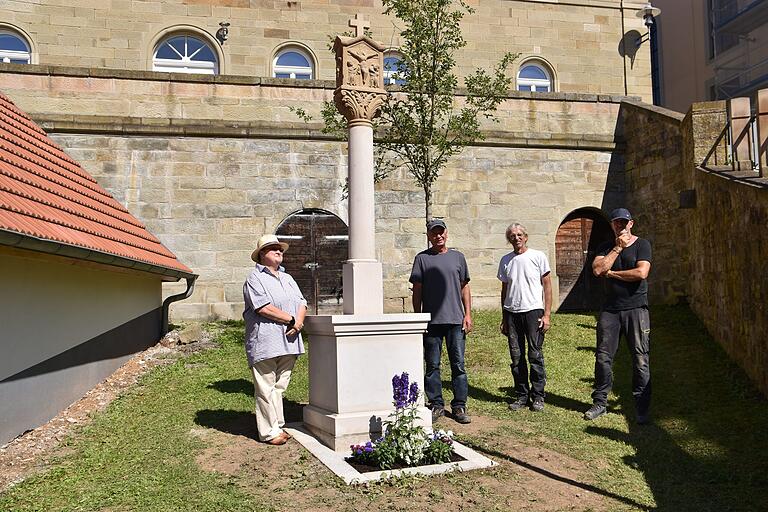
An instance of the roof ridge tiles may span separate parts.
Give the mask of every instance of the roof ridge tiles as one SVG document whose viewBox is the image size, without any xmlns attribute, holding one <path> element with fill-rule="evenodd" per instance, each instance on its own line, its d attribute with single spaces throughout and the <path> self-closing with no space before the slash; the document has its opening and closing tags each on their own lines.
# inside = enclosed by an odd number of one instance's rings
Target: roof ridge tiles
<svg viewBox="0 0 768 512">
<path fill-rule="evenodd" d="M 80 205 L 88 207 L 108 216 L 127 223 L 139 229 L 146 229 L 145 225 L 132 216 L 127 210 L 111 207 L 85 194 L 79 194 L 80 197 L 84 197 L 90 200 L 90 203 L 76 197 L 67 195 L 48 187 L 41 183 L 36 182 L 14 172 L 14 169 L 19 169 L 24 172 L 37 175 L 33 171 L 14 166 L 10 170 L 6 169 L 6 165 L 13 165 L 4 161 L 0 154 L 0 175 L 4 175 L 15 180 L 43 191 L 57 196 Z M 72 192 L 77 192 L 54 181 L 48 179 L 48 183 L 52 183 Z M 123 215 L 115 215 L 116 212 Z"/>
<path fill-rule="evenodd" d="M 77 162 L 66 154 L 61 147 L 48 137 L 46 133 L 27 115 L 17 110 L 9 109 L 4 111 L 0 109 L 0 114 L 2 114 L 15 123 L 28 130 L 32 133 L 28 133 L 39 141 L 57 150 L 63 154 L 62 159 L 73 165 L 78 166 Z M 18 130 L 25 131 L 20 128 L 16 127 Z"/>
<path fill-rule="evenodd" d="M 125 213 L 129 213 L 125 207 L 108 194 L 104 194 L 101 188 L 95 188 L 85 187 L 79 190 L 73 186 L 65 182 L 54 179 L 53 176 L 47 176 L 33 167 L 28 167 L 22 163 L 14 162 L 0 152 L 0 160 L 4 161 L 11 165 L 18 167 L 39 177 L 73 191 L 78 192 L 100 203 L 114 208 Z M 13 151 L 8 150 L 9 153 L 33 165 L 34 163 Z M 60 174 L 54 172 L 55 176 L 64 179 Z M 0 143 L 0 150 L 5 147 Z M 86 193 L 87 192 L 93 193 L 93 195 Z"/>
<path fill-rule="evenodd" d="M 32 130 L 45 136 L 47 135 L 43 129 L 33 121 L 31 119 L 27 114 L 16 106 L 8 97 L 1 93 L 0 94 L 0 101 L 2 101 L 4 107 L 8 110 L 12 112 L 19 117 L 27 121 L 26 125 Z"/>
<path fill-rule="evenodd" d="M 111 222 L 99 220 L 95 216 L 91 216 L 68 207 L 65 205 L 61 205 L 54 203 L 46 198 L 26 193 L 22 190 L 15 189 L 8 186 L 4 186 L 0 179 L 0 190 L 5 192 L 23 197 L 26 199 L 32 200 L 49 207 L 61 210 L 72 215 L 86 219 L 141 238 L 155 242 L 159 241 L 154 236 L 141 227 L 126 223 L 130 227 L 136 229 L 128 229 Z M 11 179 L 15 179 L 4 172 L 0 167 L 0 175 L 6 176 Z M 21 182 L 27 186 L 36 188 L 34 184 Z M 104 215 L 109 216 L 108 212 L 98 212 Z M 70 200 L 66 197 L 57 196 L 67 200 Z M 57 195 L 52 192 L 47 193 Z"/>
<path fill-rule="evenodd" d="M 23 236 L 82 248 L 86 254 L 99 253 L 187 273 L 193 272 L 178 260 L 175 255 L 76 161 L 49 137 L 45 131 L 7 97 L 0 93 L 0 230 L 18 233 Z"/>
<path fill-rule="evenodd" d="M 46 216 L 39 213 L 22 208 L 23 204 L 18 204 L 18 201 L 3 200 L 3 196 L 0 196 L 0 209 L 11 211 L 18 214 L 33 218 L 80 232 L 106 240 L 116 242 L 159 255 L 169 257 L 173 254 L 165 248 L 159 241 L 151 241 L 152 245 L 156 245 L 166 250 L 167 252 L 160 251 L 148 246 L 141 245 L 128 239 L 121 239 L 106 233 L 100 233 L 94 230 L 58 219 L 51 216 Z M 6 197 L 5 199 L 11 199 Z"/>
<path fill-rule="evenodd" d="M 27 146 L 27 147 L 20 148 L 46 162 L 35 162 L 35 163 L 72 181 L 79 182 L 78 180 L 83 180 L 82 185 L 95 190 L 98 184 L 90 175 L 84 175 L 84 171 L 79 168 L 71 168 L 62 166 L 47 156 L 47 154 L 36 148 Z M 0 131 L 0 139 L 7 141 L 9 143 L 14 144 L 14 137 L 26 142 L 16 135 L 11 133 L 6 128 Z M 76 179 L 65 175 L 61 172 L 56 170 L 56 166 L 74 175 Z"/>
<path fill-rule="evenodd" d="M 173 256 L 155 255 L 162 263 L 147 257 L 138 257 L 134 254 L 130 254 L 126 251 L 115 250 L 89 243 L 89 240 L 82 239 L 74 244 L 68 234 L 73 229 L 61 226 L 50 226 L 47 221 L 30 217 L 19 219 L 22 215 L 8 210 L 0 209 L 0 225 L 0 230 L 13 231 L 24 235 L 28 235 L 58 243 L 77 246 L 82 248 L 125 258 L 155 266 L 178 270 L 182 269 L 186 272 L 190 271 L 186 266 L 182 264 Z M 46 230 L 52 228 L 60 235 L 54 238 L 34 226 L 35 223 L 44 223 Z M 18 227 L 9 227 L 7 222 L 3 223 L 9 216 L 17 221 Z M 138 249 L 144 252 L 150 252 L 144 250 Z"/>
<path fill-rule="evenodd" d="M 12 134 L 32 144 L 42 151 L 44 151 L 72 167 L 72 171 L 89 181 L 95 181 L 92 176 L 85 172 L 77 162 L 71 158 L 56 144 L 50 139 L 43 136 L 34 136 L 38 133 L 31 134 L 12 124 L 8 123 L 5 129 L 11 128 L 17 132 Z M 16 122 L 10 115 L 12 121 Z"/>
</svg>

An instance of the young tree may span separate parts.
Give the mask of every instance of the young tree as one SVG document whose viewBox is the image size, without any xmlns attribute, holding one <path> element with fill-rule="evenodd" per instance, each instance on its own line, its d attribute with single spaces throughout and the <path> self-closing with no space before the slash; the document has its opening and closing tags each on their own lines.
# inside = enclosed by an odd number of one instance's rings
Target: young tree
<svg viewBox="0 0 768 512">
<path fill-rule="evenodd" d="M 484 138 L 479 126 L 483 119 L 496 120 L 494 114 L 511 85 L 511 78 L 506 75 L 506 69 L 519 55 L 510 53 L 504 54 L 491 73 L 478 69 L 464 79 L 464 90 L 457 96 L 459 81 L 455 73 L 455 54 L 467 44 L 461 33 L 460 22 L 466 14 L 472 14 L 474 10 L 462 0 L 383 0 L 384 13 L 394 15 L 405 27 L 400 33 L 402 43 L 398 50 L 402 56 L 393 77 L 402 84 L 398 90 L 393 90 L 383 106 L 374 126 L 378 135 L 376 143 L 376 180 L 383 179 L 396 169 L 405 167 L 425 194 L 425 221 L 432 219 L 433 187 L 449 159 L 461 152 L 466 146 Z M 325 124 L 324 131 L 346 138 L 346 123 L 331 101 L 324 105 L 322 113 Z M 306 120 L 310 119 L 302 110 L 296 109 L 297 113 Z"/>
</svg>

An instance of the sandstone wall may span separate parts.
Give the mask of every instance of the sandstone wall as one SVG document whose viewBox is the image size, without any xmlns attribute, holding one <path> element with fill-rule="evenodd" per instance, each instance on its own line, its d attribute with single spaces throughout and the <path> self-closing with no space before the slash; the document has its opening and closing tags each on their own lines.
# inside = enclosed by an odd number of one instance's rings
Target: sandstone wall
<svg viewBox="0 0 768 512">
<path fill-rule="evenodd" d="M 712 335 L 735 361 L 743 368 L 764 394 L 768 395 L 768 290 L 768 238 L 765 234 L 768 223 L 768 185 L 752 186 L 737 182 L 716 174 L 700 170 L 694 176 L 698 207 L 695 211 L 695 219 L 690 228 L 690 300 L 692 307 Z"/>
<path fill-rule="evenodd" d="M 346 154 L 342 143 L 278 139 L 190 138 L 57 134 L 52 137 L 109 190 L 182 260 L 200 275 L 193 297 L 172 306 L 172 318 L 236 318 L 242 313 L 242 283 L 253 264 L 249 257 L 259 234 L 274 231 L 285 217 L 303 208 L 325 208 L 347 221 L 346 202 L 341 199 L 341 187 L 346 171 Z M 470 267 L 475 306 L 494 307 L 498 301 L 498 283 L 495 277 L 498 261 L 509 249 L 504 238 L 505 227 L 514 220 L 525 223 L 531 234 L 530 245 L 546 251 L 554 265 L 554 237 L 559 224 L 570 211 L 582 207 L 601 207 L 606 200 L 617 205 L 621 189 L 604 193 L 608 173 L 618 171 L 622 165 L 610 152 L 554 149 L 472 147 L 452 163 L 437 183 L 433 213 L 447 219 L 451 245 L 465 252 Z M 425 248 L 423 194 L 403 172 L 376 185 L 377 257 L 384 265 L 386 311 L 401 311 L 410 309 L 410 293 L 407 281 L 414 255 Z M 179 293 L 184 286 L 178 284 L 166 293 Z"/>
<path fill-rule="evenodd" d="M 388 46 L 397 47 L 401 42 L 392 18 L 382 15 L 381 0 L 258 0 L 229 0 L 225 2 L 210 0 L 111 0 L 107 2 L 88 0 L 72 0 L 65 2 L 4 2 L 1 23 L 27 33 L 33 48 L 33 64 L 132 70 L 151 70 L 154 47 L 165 33 L 188 33 L 208 40 L 220 58 L 220 74 L 265 77 L 272 76 L 272 62 L 277 48 L 288 43 L 301 43 L 317 60 L 317 78 L 334 79 L 335 62 L 327 47 L 330 35 L 349 31 L 348 20 L 359 12 L 371 20 L 373 37 Z M 651 101 L 650 57 L 647 44 L 636 51 L 633 40 L 646 29 L 634 14 L 645 2 L 623 2 L 619 0 L 572 0 L 563 3 L 546 0 L 473 0 L 468 2 L 477 12 L 466 17 L 462 27 L 468 45 L 458 56 L 459 73 L 464 74 L 478 67 L 490 68 L 506 52 L 521 53 L 523 58 L 536 57 L 546 62 L 554 69 L 556 91 L 638 95 Z M 214 38 L 220 22 L 230 22 L 229 39 L 222 45 Z M 630 42 L 625 53 L 623 42 L 625 32 Z"/>
<path fill-rule="evenodd" d="M 686 184 L 686 176 L 691 172 L 683 160 L 682 114 L 643 104 L 624 102 L 620 111 L 625 142 L 627 205 L 635 218 L 634 233 L 649 240 L 652 244 L 654 259 L 649 277 L 649 299 L 657 303 L 675 303 L 679 297 L 687 295 L 688 273 L 688 252 L 680 249 L 687 240 L 685 210 L 679 210 L 680 192 L 691 187 Z"/>
<path fill-rule="evenodd" d="M 248 257 L 259 234 L 273 231 L 286 216 L 303 208 L 323 208 L 347 221 L 346 202 L 341 199 L 341 185 L 346 175 L 346 146 L 323 135 L 316 124 L 303 124 L 288 109 L 289 104 L 317 111 L 319 100 L 329 97 L 331 84 L 323 81 L 287 87 L 284 82 L 213 77 L 210 82 L 164 77 L 154 73 L 96 76 L 89 69 L 70 69 L 65 76 L 53 68 L 32 67 L 24 74 L 0 73 L 0 89 L 46 128 L 58 142 L 200 276 L 193 298 L 171 307 L 172 318 L 237 318 L 242 311 L 241 285 L 252 263 Z M 614 139 L 621 98 L 597 95 L 512 93 L 501 107 L 499 124 L 486 124 L 487 143 L 469 148 L 452 162 L 436 185 L 434 215 L 445 217 L 450 227 L 451 244 L 467 253 L 476 306 L 496 307 L 499 285 L 495 278 L 498 259 L 509 250 L 502 234 L 510 221 L 524 222 L 530 229 L 532 246 L 545 250 L 556 268 L 554 240 L 559 223 L 574 209 L 587 207 L 608 209 L 623 202 L 623 161 Z M 404 172 L 376 186 L 378 255 L 384 265 L 388 312 L 411 308 L 407 277 L 414 254 L 425 247 L 423 193 Z"/>
</svg>

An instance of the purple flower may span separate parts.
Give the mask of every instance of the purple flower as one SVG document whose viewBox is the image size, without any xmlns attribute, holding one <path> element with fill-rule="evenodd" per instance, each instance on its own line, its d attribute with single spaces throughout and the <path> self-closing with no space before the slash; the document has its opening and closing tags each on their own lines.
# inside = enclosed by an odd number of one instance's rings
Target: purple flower
<svg viewBox="0 0 768 512">
<path fill-rule="evenodd" d="M 410 386 L 409 391 L 409 396 L 408 403 L 409 405 L 414 404 L 415 404 L 418 398 L 419 392 L 419 387 L 417 382 L 413 382 Z"/>
<path fill-rule="evenodd" d="M 407 372 L 403 372 L 400 376 L 396 375 L 392 377 L 393 400 L 394 404 L 397 409 L 402 409 L 414 402 L 409 402 L 409 398 L 408 394 L 409 388 L 409 377 Z"/>
</svg>

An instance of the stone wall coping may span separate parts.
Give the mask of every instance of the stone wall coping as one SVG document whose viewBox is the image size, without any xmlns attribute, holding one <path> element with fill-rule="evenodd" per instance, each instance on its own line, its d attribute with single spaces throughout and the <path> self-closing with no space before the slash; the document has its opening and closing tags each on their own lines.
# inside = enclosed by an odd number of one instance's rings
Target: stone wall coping
<svg viewBox="0 0 768 512">
<path fill-rule="evenodd" d="M 729 166 L 713 166 L 709 167 L 701 166 L 697 166 L 697 170 L 716 177 L 732 182 L 764 190 L 768 190 L 768 177 L 759 177 L 755 171 L 735 171 Z"/>
<path fill-rule="evenodd" d="M 656 113 L 675 121 L 681 123 L 687 115 L 685 114 L 658 106 L 646 103 L 634 98 L 627 98 L 621 101 L 622 106 L 628 106 Z"/>
<path fill-rule="evenodd" d="M 336 85 L 334 80 L 298 80 L 238 75 L 213 75 L 174 73 L 140 70 L 129 70 L 83 67 L 74 67 L 50 65 L 22 64 L 0 63 L 0 73 L 6 73 L 86 78 L 114 79 L 187 83 L 204 83 L 225 85 L 276 87 L 334 90 Z M 640 102 L 640 97 L 634 96 L 595 94 L 568 92 L 534 92 L 509 90 L 504 96 L 509 99 L 528 99 L 540 101 L 556 101 L 602 103 Z M 456 95 L 461 97 L 468 94 L 466 88 L 456 88 Z M 386 86 L 389 91 L 396 92 L 400 90 L 400 86 Z"/>
<path fill-rule="evenodd" d="M 33 119 L 48 133 L 64 133 L 83 134 L 87 133 L 150 136 L 222 137 L 239 138 L 298 139 L 341 141 L 338 137 L 323 133 L 321 123 L 254 121 L 231 121 L 204 119 L 180 119 L 61 114 L 32 114 Z M 485 140 L 478 141 L 472 146 L 497 147 L 514 147 L 613 151 L 624 146 L 611 135 L 555 133 L 532 134 L 528 132 L 485 131 Z"/>
</svg>

